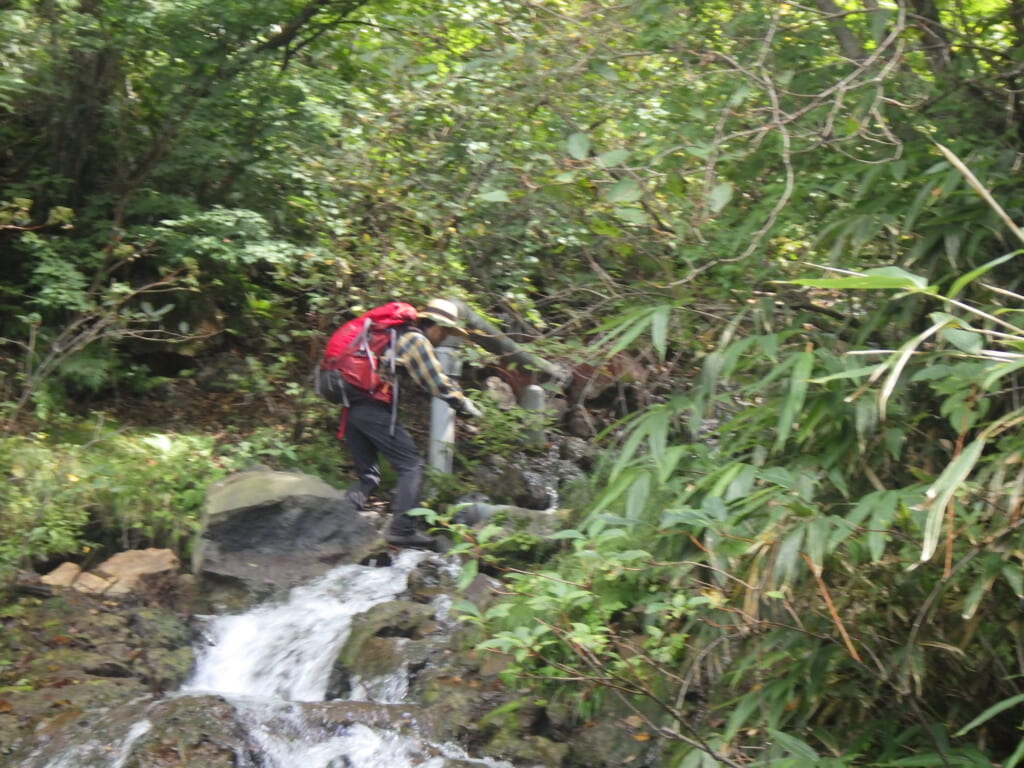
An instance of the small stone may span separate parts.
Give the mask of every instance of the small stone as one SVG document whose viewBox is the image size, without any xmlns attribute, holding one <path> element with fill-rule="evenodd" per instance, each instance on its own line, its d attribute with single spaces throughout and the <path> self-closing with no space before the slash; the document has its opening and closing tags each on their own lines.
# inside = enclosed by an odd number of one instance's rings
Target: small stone
<svg viewBox="0 0 1024 768">
<path fill-rule="evenodd" d="M 121 595 L 137 591 L 141 585 L 157 577 L 174 575 L 180 570 L 180 563 L 173 551 L 166 549 L 149 548 L 144 550 L 131 550 L 115 554 L 96 568 L 94 573 L 108 579 L 112 584 L 108 594 Z"/>
<path fill-rule="evenodd" d="M 78 591 L 89 594 L 103 594 L 107 592 L 111 586 L 111 582 L 91 572 L 81 572 L 73 584 L 73 588 Z"/>
<path fill-rule="evenodd" d="M 67 587 L 72 585 L 83 571 L 77 564 L 70 562 L 65 562 L 50 572 L 42 576 L 40 580 L 42 583 L 50 586 Z"/>
</svg>

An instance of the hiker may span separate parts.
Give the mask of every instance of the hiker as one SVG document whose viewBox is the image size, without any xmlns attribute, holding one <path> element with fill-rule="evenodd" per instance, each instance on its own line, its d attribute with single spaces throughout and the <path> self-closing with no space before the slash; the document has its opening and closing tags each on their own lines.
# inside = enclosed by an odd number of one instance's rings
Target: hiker
<svg viewBox="0 0 1024 768">
<path fill-rule="evenodd" d="M 391 502 L 392 519 L 385 536 L 387 543 L 397 546 L 432 548 L 436 545 L 434 539 L 418 531 L 414 520 L 406 512 L 419 505 L 425 462 L 409 432 L 393 413 L 392 406 L 347 385 L 348 405 L 344 413 L 344 439 L 359 478 L 345 493 L 359 510 L 381 482 L 379 454 L 387 458 L 398 477 Z M 421 388 L 446 402 L 458 412 L 472 418 L 481 416 L 482 412 L 444 372 L 434 350 L 450 335 L 465 337 L 458 304 L 442 299 L 432 299 L 418 314 L 417 321 L 397 327 L 394 344 L 394 362 Z"/>
</svg>

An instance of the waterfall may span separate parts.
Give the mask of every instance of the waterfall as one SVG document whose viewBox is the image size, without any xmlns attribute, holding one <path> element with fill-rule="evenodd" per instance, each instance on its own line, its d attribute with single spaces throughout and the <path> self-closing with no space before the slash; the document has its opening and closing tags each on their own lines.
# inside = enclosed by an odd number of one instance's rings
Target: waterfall
<svg viewBox="0 0 1024 768">
<path fill-rule="evenodd" d="M 395 707 L 405 716 L 401 703 L 408 690 L 407 672 L 399 661 L 399 670 L 383 677 L 364 679 L 353 673 L 351 702 L 362 702 L 386 713 L 369 724 L 352 719 L 333 720 L 322 715 L 333 703 L 324 701 L 333 661 L 349 636 L 353 619 L 376 605 L 397 598 L 406 589 L 409 573 L 431 554 L 410 550 L 401 552 L 390 567 L 342 565 L 312 583 L 293 589 L 283 602 L 260 605 L 245 613 L 210 617 L 196 653 L 196 666 L 190 679 L 174 697 L 177 702 L 210 702 L 210 693 L 228 702 L 248 735 L 248 746 L 236 755 L 236 765 L 252 768 L 444 768 L 450 765 L 513 768 L 508 762 L 471 758 L 457 745 L 432 743 L 401 730 L 400 717 L 388 717 L 385 707 Z M 153 729 L 159 701 L 139 702 L 114 743 L 92 734 L 86 740 L 61 746 L 57 755 L 45 749 L 33 753 L 22 768 L 122 768 L 131 762 L 133 746 Z M 441 597 L 435 615 L 442 624 L 448 622 L 449 598 Z M 395 723 L 394 730 L 379 723 Z"/>
<path fill-rule="evenodd" d="M 391 567 L 381 568 L 347 564 L 332 571 L 314 583 L 294 589 L 285 603 L 259 607 L 245 614 L 222 616 L 212 620 L 207 633 L 208 647 L 200 648 L 195 672 L 182 691 L 283 699 L 291 701 L 323 701 L 331 663 L 348 637 L 352 618 L 397 595 L 405 589 L 408 572 L 425 557 L 426 553 L 409 550 L 402 553 Z"/>
</svg>

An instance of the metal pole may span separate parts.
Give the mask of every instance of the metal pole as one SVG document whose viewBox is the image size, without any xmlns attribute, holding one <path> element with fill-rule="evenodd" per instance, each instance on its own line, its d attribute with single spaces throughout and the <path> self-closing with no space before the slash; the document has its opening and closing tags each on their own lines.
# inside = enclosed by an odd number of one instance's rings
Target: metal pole
<svg viewBox="0 0 1024 768">
<path fill-rule="evenodd" d="M 520 406 L 529 412 L 526 421 L 527 427 L 524 433 L 524 438 L 527 443 L 534 446 L 542 444 L 545 439 L 545 433 L 543 428 L 544 414 L 546 403 L 546 396 L 543 388 L 534 384 L 524 386 L 520 399 Z"/>
<path fill-rule="evenodd" d="M 448 475 L 452 472 L 455 434 L 455 411 L 444 401 L 436 397 L 431 399 L 431 415 L 430 438 L 428 450 L 428 465 Z M 462 365 L 455 348 L 461 339 L 450 337 L 441 345 L 434 349 L 445 374 L 454 379 L 460 377 Z"/>
</svg>

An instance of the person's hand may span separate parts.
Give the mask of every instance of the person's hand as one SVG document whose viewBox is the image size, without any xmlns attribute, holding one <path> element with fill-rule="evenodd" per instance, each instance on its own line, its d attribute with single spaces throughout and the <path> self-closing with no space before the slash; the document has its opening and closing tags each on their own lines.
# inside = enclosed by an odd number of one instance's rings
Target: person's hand
<svg viewBox="0 0 1024 768">
<path fill-rule="evenodd" d="M 474 402 L 467 398 L 462 405 L 461 411 L 464 416 L 475 419 L 483 416 L 483 412 Z"/>
</svg>

